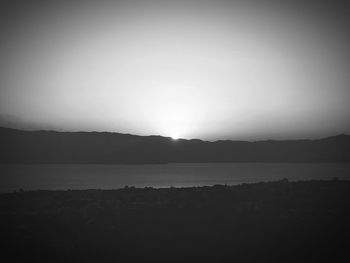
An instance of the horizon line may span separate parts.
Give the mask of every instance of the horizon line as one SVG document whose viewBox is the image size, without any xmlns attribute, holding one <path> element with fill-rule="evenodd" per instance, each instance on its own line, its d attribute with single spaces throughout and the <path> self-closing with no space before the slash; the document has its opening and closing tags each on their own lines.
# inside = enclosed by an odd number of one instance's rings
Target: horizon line
<svg viewBox="0 0 350 263">
<path fill-rule="evenodd" d="M 350 134 L 341 133 L 334 135 L 327 136 L 315 138 L 309 138 L 287 139 L 274 139 L 268 138 L 270 139 L 252 140 L 242 140 L 236 139 L 238 140 L 229 139 L 207 140 L 196 138 L 192 138 L 188 139 L 184 138 L 173 138 L 170 136 L 159 135 L 155 134 L 147 135 L 142 135 L 129 133 L 125 133 L 114 131 L 95 131 L 97 130 L 86 131 L 82 130 L 72 131 L 63 130 L 45 129 L 18 128 L 8 127 L 0 125 L 0 129 L 8 129 L 17 131 L 32 132 L 45 132 L 68 133 L 103 133 L 116 134 L 132 136 L 143 137 L 160 137 L 168 139 L 175 142 L 178 141 L 189 141 L 198 140 L 204 142 L 213 142 L 211 143 L 228 141 L 235 142 L 250 142 L 254 143 L 254 142 L 277 141 L 314 141 L 327 139 L 342 136 L 350 136 Z"/>
</svg>

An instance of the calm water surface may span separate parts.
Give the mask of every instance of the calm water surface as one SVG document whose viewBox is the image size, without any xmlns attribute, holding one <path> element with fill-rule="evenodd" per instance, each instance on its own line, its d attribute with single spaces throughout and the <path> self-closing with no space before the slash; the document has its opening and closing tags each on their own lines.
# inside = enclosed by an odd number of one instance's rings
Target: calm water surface
<svg viewBox="0 0 350 263">
<path fill-rule="evenodd" d="M 292 181 L 318 179 L 329 179 L 335 177 L 342 179 L 350 179 L 350 164 L 343 163 L 337 164 L 295 163 L 224 163 L 222 164 L 214 163 L 208 164 L 177 164 L 155 165 L 91 165 L 69 164 L 59 165 L 55 164 L 41 165 L 0 165 L 0 192 L 10 192 L 21 188 L 25 190 L 48 189 L 52 190 L 57 189 L 111 189 L 124 187 L 125 185 L 140 187 L 150 186 L 155 187 L 166 187 L 173 186 L 177 187 L 210 185 L 219 184 L 227 184 L 231 185 L 250 182 L 273 181 L 287 178 Z"/>
</svg>

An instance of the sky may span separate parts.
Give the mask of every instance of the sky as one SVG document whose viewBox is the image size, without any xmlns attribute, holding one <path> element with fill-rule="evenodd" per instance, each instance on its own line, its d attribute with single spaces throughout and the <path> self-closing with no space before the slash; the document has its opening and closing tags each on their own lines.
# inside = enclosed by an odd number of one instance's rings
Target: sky
<svg viewBox="0 0 350 263">
<path fill-rule="evenodd" d="M 12 1 L 1 1 L 0 12 L 0 124 L 27 129 L 51 129 L 69 131 L 106 131 L 146 135 L 159 135 L 177 138 L 213 140 L 225 139 L 244 140 L 317 138 L 350 132 L 350 44 L 350 9 L 345 1 L 328 1 L 298 0 L 294 1 L 254 0 L 237 1 L 221 0 L 168 0 L 112 1 L 52 0 Z"/>
</svg>

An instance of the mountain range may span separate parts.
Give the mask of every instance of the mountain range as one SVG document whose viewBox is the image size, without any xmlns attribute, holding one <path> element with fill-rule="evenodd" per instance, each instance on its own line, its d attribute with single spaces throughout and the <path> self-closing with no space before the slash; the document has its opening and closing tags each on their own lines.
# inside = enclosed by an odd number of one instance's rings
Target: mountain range
<svg viewBox="0 0 350 263">
<path fill-rule="evenodd" d="M 350 162 L 350 135 L 339 135 L 322 139 L 284 140 L 270 140 L 250 142 L 244 141 L 221 140 L 212 142 L 195 139 L 188 140 L 184 139 L 175 140 L 169 137 L 155 136 L 141 136 L 126 134 L 106 132 L 68 132 L 46 131 L 27 131 L 0 127 L 0 163 L 70 163 L 131 164 L 172 163 L 236 162 Z"/>
</svg>

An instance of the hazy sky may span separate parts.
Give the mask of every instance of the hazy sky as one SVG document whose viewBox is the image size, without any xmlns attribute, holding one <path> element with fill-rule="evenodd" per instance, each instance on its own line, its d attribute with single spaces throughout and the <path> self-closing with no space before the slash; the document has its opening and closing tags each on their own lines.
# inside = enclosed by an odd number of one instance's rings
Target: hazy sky
<svg viewBox="0 0 350 263">
<path fill-rule="evenodd" d="M 0 119 L 3 123 L 17 122 L 25 128 L 33 126 L 41 128 L 50 127 L 63 130 L 111 131 L 143 135 L 158 134 L 165 136 L 214 140 L 221 139 L 312 138 L 350 132 L 350 29 L 350 8 L 341 1 L 252 1 L 199 1 L 186 0 L 162 1 L 73 1 L 11 1 L 1 3 L 0 82 Z"/>
</svg>

